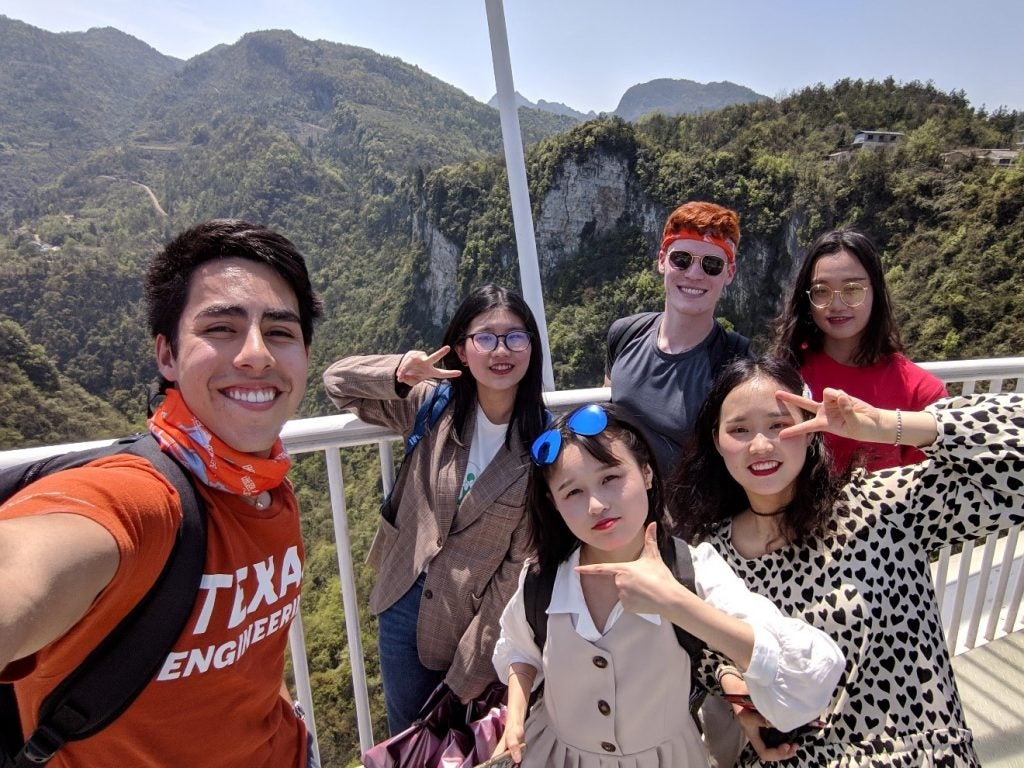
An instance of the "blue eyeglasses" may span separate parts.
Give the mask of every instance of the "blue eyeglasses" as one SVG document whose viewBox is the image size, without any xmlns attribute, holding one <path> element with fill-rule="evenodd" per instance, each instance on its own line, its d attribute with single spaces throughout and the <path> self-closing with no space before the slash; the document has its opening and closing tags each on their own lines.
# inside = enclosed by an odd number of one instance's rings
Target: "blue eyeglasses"
<svg viewBox="0 0 1024 768">
<path fill-rule="evenodd" d="M 565 424 L 566 428 L 572 433 L 580 436 L 592 436 L 597 435 L 604 431 L 608 424 L 608 414 L 600 404 L 591 404 L 582 407 L 573 412 L 568 418 Z M 545 431 L 532 444 L 530 452 L 534 464 L 540 467 L 549 466 L 557 460 L 563 446 L 563 440 L 561 430 L 556 427 Z"/>
</svg>

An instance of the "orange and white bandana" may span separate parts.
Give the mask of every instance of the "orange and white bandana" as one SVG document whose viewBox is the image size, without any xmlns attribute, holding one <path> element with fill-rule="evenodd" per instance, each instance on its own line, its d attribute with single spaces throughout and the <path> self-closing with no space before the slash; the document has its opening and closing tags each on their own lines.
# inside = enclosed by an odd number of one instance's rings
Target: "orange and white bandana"
<svg viewBox="0 0 1024 768">
<path fill-rule="evenodd" d="M 272 446 L 270 458 L 263 458 L 233 449 L 210 432 L 192 413 L 177 390 L 172 388 L 167 391 L 165 399 L 149 421 L 149 427 L 164 451 L 176 458 L 185 466 L 205 485 L 239 495 L 254 497 L 281 484 L 292 464 L 280 438 Z"/>
</svg>

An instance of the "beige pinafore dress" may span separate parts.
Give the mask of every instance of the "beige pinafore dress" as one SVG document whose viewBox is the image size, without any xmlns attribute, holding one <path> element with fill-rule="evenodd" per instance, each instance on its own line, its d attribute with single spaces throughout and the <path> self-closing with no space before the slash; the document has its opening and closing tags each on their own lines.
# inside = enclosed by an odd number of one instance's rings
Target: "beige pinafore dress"
<svg viewBox="0 0 1024 768">
<path fill-rule="evenodd" d="M 684 768 L 709 766 L 707 753 L 688 710 L 690 683 L 690 658 L 677 641 L 672 625 L 664 619 L 658 627 L 636 615 L 625 611 L 608 633 L 593 643 L 579 636 L 573 627 L 571 615 L 562 613 L 549 615 L 547 642 L 543 654 L 545 686 L 542 700 L 534 707 L 525 725 L 523 768 Z"/>
</svg>

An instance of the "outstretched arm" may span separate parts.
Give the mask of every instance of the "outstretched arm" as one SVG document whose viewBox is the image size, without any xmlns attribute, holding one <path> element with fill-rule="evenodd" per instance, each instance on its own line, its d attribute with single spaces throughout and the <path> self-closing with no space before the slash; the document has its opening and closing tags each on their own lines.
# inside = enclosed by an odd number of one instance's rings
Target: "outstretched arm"
<svg viewBox="0 0 1024 768">
<path fill-rule="evenodd" d="M 11 519 L 0 520 L 0 671 L 12 662 L 31 655 L 62 635 L 84 615 L 100 592 L 111 582 L 119 563 L 119 553 L 113 536 L 98 523 L 77 514 L 54 513 Z"/>
<path fill-rule="evenodd" d="M 432 384 L 426 383 L 459 376 L 460 372 L 437 368 L 436 364 L 449 349 L 443 347 L 430 355 L 414 349 L 404 354 L 353 356 L 337 360 L 326 369 L 323 376 L 326 392 L 334 404 L 341 410 L 355 411 L 361 420 L 406 434 L 411 428 L 419 407 L 432 390 Z M 420 385 L 413 396 L 408 397 L 414 385 Z"/>
<path fill-rule="evenodd" d="M 820 402 L 783 390 L 777 391 L 776 395 L 778 399 L 815 414 L 812 418 L 782 430 L 779 435 L 784 438 L 814 432 L 826 432 L 864 442 L 885 443 L 922 447 L 932 444 L 938 436 L 936 418 L 927 411 L 905 411 L 880 409 L 839 389 L 825 388 Z"/>
</svg>

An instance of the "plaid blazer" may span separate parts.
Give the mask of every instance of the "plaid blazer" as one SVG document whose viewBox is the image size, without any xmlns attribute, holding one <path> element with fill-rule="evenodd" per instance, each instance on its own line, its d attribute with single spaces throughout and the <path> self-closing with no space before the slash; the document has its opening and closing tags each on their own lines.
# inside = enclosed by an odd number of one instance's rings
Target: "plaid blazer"
<svg viewBox="0 0 1024 768">
<path fill-rule="evenodd" d="M 419 612 L 417 646 L 421 662 L 430 669 L 446 670 L 446 682 L 461 697 L 477 696 L 496 676 L 491 657 L 500 631 L 499 616 L 515 591 L 524 560 L 530 554 L 525 512 L 526 488 L 530 464 L 528 450 L 515 433 L 508 447 L 502 446 L 459 506 L 456 501 L 468 466 L 469 444 L 459 442 L 453 434 L 453 410 L 450 405 L 408 459 L 402 483 L 394 492 L 395 525 L 381 518 L 368 558 L 378 573 L 370 598 L 370 608 L 376 616 L 403 596 L 429 564 Z M 363 420 L 409 435 L 418 409 L 434 389 L 434 382 L 421 382 L 402 398 L 397 392 L 395 374 L 401 355 L 348 357 L 333 363 L 323 375 L 328 394 L 339 409 L 352 410 Z M 471 412 L 463 434 L 473 436 L 476 411 Z"/>
</svg>

